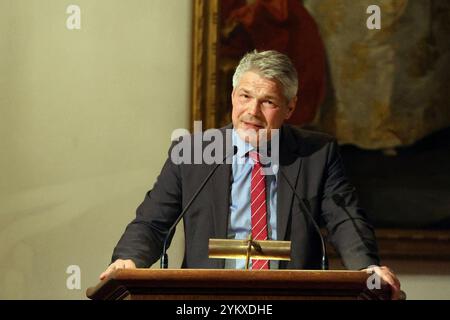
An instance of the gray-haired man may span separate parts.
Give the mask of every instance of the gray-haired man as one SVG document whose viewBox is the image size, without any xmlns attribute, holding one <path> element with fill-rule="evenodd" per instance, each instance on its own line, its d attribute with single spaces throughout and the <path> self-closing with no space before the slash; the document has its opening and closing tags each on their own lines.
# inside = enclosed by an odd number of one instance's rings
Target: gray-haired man
<svg viewBox="0 0 450 320">
<path fill-rule="evenodd" d="M 233 78 L 232 105 L 232 124 L 219 130 L 225 135 L 226 129 L 231 130 L 231 143 L 239 148 L 231 163 L 222 163 L 184 217 L 186 249 L 183 264 L 184 268 L 243 268 L 242 262 L 209 259 L 207 246 L 209 238 L 223 238 L 244 239 L 251 233 L 260 239 L 290 240 L 292 244 L 291 262 L 253 264 L 252 268 L 316 269 L 320 268 L 321 254 L 320 239 L 309 218 L 302 210 L 287 180 L 288 178 L 299 195 L 309 203 L 311 213 L 315 220 L 324 222 L 334 247 L 338 250 L 346 267 L 350 269 L 361 269 L 380 264 L 373 230 L 358 205 L 354 190 L 345 176 L 335 140 L 328 135 L 300 130 L 283 123 L 292 115 L 296 105 L 298 83 L 296 71 L 288 57 L 276 51 L 254 52 L 244 55 L 237 68 Z M 103 279 L 113 270 L 120 268 L 148 267 L 157 261 L 161 254 L 164 239 L 168 230 L 211 169 L 212 164 L 175 164 L 168 158 L 154 186 L 137 210 L 136 218 L 128 226 L 113 253 L 113 262 L 99 278 Z M 279 150 L 270 150 L 279 154 L 279 171 L 271 175 L 262 175 L 258 148 L 262 143 L 261 139 L 271 140 L 274 131 L 279 135 Z M 388 267 L 375 267 L 374 271 L 392 286 L 394 299 L 399 296 L 400 282 Z M 348 215 L 332 199 L 338 194 L 354 219 L 349 219 Z"/>
</svg>

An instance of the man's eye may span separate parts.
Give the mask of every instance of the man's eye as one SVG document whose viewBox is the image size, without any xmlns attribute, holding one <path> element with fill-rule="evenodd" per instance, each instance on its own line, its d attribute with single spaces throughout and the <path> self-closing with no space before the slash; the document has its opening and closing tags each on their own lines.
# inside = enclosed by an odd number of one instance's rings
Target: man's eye
<svg viewBox="0 0 450 320">
<path fill-rule="evenodd" d="M 269 100 L 265 101 L 264 100 L 264 105 L 270 107 L 276 107 L 276 105 L 273 101 Z"/>
</svg>

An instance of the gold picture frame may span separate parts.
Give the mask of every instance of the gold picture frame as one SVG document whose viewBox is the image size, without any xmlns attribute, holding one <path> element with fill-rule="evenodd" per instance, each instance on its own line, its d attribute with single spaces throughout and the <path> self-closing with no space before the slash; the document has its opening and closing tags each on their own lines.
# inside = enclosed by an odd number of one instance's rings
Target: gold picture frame
<svg viewBox="0 0 450 320">
<path fill-rule="evenodd" d="M 222 126 L 231 121 L 229 115 L 231 108 L 231 104 L 227 105 L 226 101 L 230 96 L 231 82 L 226 90 L 218 75 L 219 64 L 229 70 L 234 68 L 233 62 L 227 61 L 218 61 L 218 44 L 220 33 L 220 0 L 193 0 L 193 31 L 192 64 L 191 117 L 191 127 L 194 121 L 202 121 L 202 129 L 217 128 Z M 376 231 L 381 256 L 390 259 L 409 259 L 450 261 L 450 230 L 418 230 L 389 228 L 391 229 L 380 229 Z"/>
<path fill-rule="evenodd" d="M 191 109 L 191 124 L 195 121 L 202 121 L 203 129 L 214 128 L 217 124 L 216 108 L 217 104 L 217 85 L 216 78 L 217 60 L 216 56 L 217 52 L 217 43 L 219 0 L 194 0 L 193 17 L 193 36 L 192 59 L 192 86 Z"/>
</svg>

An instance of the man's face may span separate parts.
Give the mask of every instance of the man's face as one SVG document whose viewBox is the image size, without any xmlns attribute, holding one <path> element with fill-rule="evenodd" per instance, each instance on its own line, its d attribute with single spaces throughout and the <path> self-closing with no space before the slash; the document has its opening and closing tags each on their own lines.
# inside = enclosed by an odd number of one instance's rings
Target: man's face
<svg viewBox="0 0 450 320">
<path fill-rule="evenodd" d="M 248 71 L 241 76 L 239 83 L 232 93 L 232 103 L 233 107 L 232 114 L 232 121 L 234 126 L 242 140 L 249 142 L 256 147 L 266 133 L 269 140 L 271 136 L 270 129 L 278 129 L 282 126 L 283 122 L 291 116 L 295 108 L 297 99 L 295 96 L 290 102 L 286 101 L 281 84 L 277 81 L 265 78 L 252 71 Z"/>
</svg>

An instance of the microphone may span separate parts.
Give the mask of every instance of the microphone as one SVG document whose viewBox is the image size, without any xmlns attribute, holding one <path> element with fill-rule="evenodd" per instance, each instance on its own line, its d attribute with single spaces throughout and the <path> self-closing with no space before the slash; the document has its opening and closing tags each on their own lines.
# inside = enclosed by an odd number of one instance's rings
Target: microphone
<svg viewBox="0 0 450 320">
<path fill-rule="evenodd" d="M 167 250 L 167 242 L 177 225 L 186 213 L 194 201 L 203 189 L 206 184 L 210 179 L 214 173 L 222 163 L 224 163 L 227 158 L 236 154 L 238 150 L 237 146 L 233 146 L 233 150 L 223 158 L 222 162 L 215 165 L 206 178 L 205 178 L 200 186 L 194 194 L 191 199 L 178 217 L 169 229 L 164 241 L 162 253 L 160 261 L 160 269 L 168 269 L 168 256 L 166 252 Z"/>
<path fill-rule="evenodd" d="M 282 175 L 287 182 L 297 199 L 299 203 L 302 210 L 307 213 L 308 216 L 313 224 L 316 231 L 320 238 L 321 242 L 322 250 L 321 269 L 324 270 L 328 270 L 329 268 L 328 260 L 327 255 L 325 243 L 319 227 L 312 215 L 310 211 L 310 207 L 309 203 L 306 199 L 302 199 L 299 195 L 282 170 L 278 170 L 282 173 Z"/>
<path fill-rule="evenodd" d="M 360 238 L 361 241 L 368 250 L 371 251 L 366 242 L 361 231 L 356 224 L 355 220 L 351 215 L 347 209 L 346 203 L 344 197 L 339 194 L 333 194 L 332 198 L 335 204 L 343 210 L 352 222 L 353 226 L 357 233 Z"/>
</svg>

